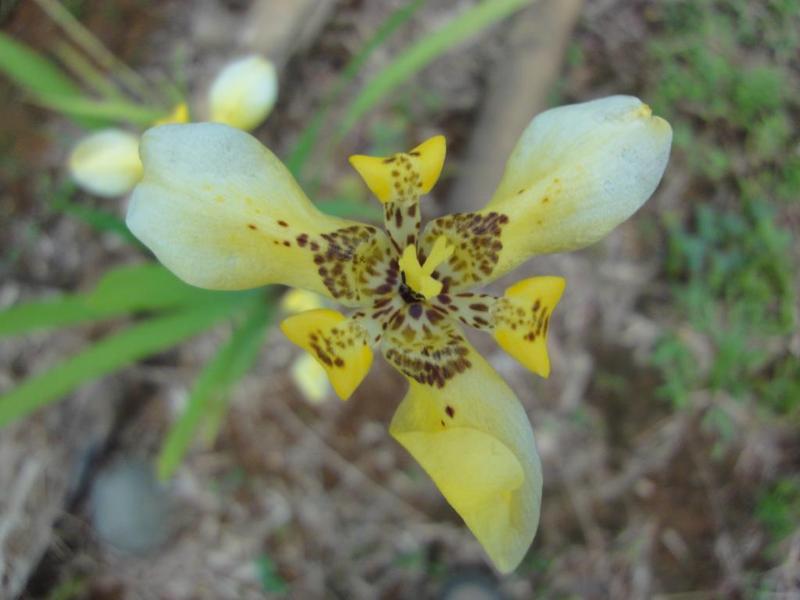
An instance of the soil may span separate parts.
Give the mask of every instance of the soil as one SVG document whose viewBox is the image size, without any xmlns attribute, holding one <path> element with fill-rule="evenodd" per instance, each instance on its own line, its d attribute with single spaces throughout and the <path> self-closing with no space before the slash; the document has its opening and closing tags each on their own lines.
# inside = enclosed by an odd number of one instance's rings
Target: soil
<svg viewBox="0 0 800 600">
<path fill-rule="evenodd" d="M 514 574 L 501 578 L 487 567 L 479 546 L 420 469 L 385 431 L 403 390 L 403 379 L 380 360 L 347 404 L 334 399 L 311 405 L 294 387 L 286 372 L 297 353 L 275 328 L 255 364 L 230 399 L 230 410 L 214 443 L 195 446 L 168 487 L 175 511 L 174 531 L 167 542 L 141 555 L 125 554 L 103 542 L 91 525 L 89 494 L 98 475 L 122 461 L 153 459 L 197 372 L 225 338 L 226 325 L 120 373 L 3 434 L 22 456 L 46 455 L 59 438 L 35 433 L 57 429 L 66 411 L 107 412 L 83 474 L 70 476 L 66 491 L 37 512 L 49 532 L 45 553 L 32 564 L 22 598 L 441 598 L 456 583 L 476 573 L 493 584 L 497 598 L 743 598 L 752 595 L 752 578 L 764 576 L 792 598 L 779 567 L 800 551 L 769 555 L 765 533 L 754 517 L 758 481 L 796 468 L 800 449 L 789 429 L 741 414 L 741 439 L 723 450 L 702 422 L 718 398 L 700 391 L 691 409 L 676 412 L 656 395 L 661 378 L 646 359 L 658 335 L 670 325 L 661 261 L 664 241 L 647 234 L 655 213 L 682 203 L 680 190 L 666 182 L 645 209 L 600 244 L 581 252 L 538 258 L 515 274 L 559 274 L 568 278 L 567 292 L 552 321 L 550 338 L 553 373 L 548 380 L 536 379 L 484 338 L 479 347 L 515 390 L 532 420 L 544 466 L 545 486 L 540 530 L 528 557 Z M 108 268 L 148 259 L 144 251 L 53 209 L 47 196 L 65 177 L 62 161 L 81 130 L 26 102 L 15 89 L 0 87 L 0 212 L 2 216 L 0 306 L 87 288 Z M 335 197 L 351 177 L 346 156 L 367 150 L 377 136 L 402 149 L 438 131 L 448 138 L 448 165 L 426 214 L 459 208 L 445 205 L 449 188 L 466 164 L 467 147 L 485 95 L 489 68 L 504 50 L 502 26 L 477 42 L 444 56 L 362 121 L 332 152 L 316 152 L 309 177 L 321 198 Z M 186 76 L 199 96 L 224 56 L 239 52 L 236 24 L 247 18 L 251 0 L 77 2 L 82 21 L 125 62 L 145 74 L 166 69 L 177 48 L 188 52 Z M 270 119 L 254 134 L 284 158 L 341 69 L 385 17 L 404 2 L 342 0 L 310 46 L 294 55 L 282 72 L 280 99 Z M 649 29 L 641 11 L 619 9 L 613 0 L 589 3 L 572 43 L 619 61 L 613 69 L 594 59 L 584 71 L 570 71 L 559 86 L 564 102 L 620 91 L 636 93 L 644 83 L 635 56 Z M 108 332 L 106 326 L 93 325 L 0 341 L 0 391 Z M 429 1 L 368 63 L 345 99 L 412 41 L 475 2 L 464 0 Z M 34 3 L 19 3 L 7 16 L 1 30 L 44 49 L 56 32 Z M 124 203 L 78 194 L 76 201 L 124 215 Z M 679 158 L 666 177 L 674 183 L 685 179 Z M 79 423 L 61 436 L 83 435 Z M 4 454 L 0 465 L 21 468 Z M 265 577 L 264 564 L 274 566 L 273 577 Z M 614 34 L 599 36 L 600 25 Z"/>
</svg>

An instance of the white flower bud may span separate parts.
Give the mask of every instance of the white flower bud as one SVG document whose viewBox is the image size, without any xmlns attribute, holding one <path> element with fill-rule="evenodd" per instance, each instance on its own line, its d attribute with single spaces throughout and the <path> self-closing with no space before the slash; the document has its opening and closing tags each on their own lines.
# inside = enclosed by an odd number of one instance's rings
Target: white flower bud
<svg viewBox="0 0 800 600">
<path fill-rule="evenodd" d="M 271 62 L 259 56 L 249 56 L 230 63 L 219 73 L 210 90 L 210 121 L 222 123 L 247 131 L 251 130 L 261 124 L 271 111 L 276 101 L 278 90 L 277 74 Z"/>
<path fill-rule="evenodd" d="M 130 192 L 142 176 L 143 168 L 138 153 L 139 137 L 128 132 L 116 129 L 109 129 L 87 135 L 74 147 L 69 157 L 68 164 L 71 175 L 80 187 L 94 194 L 105 197 L 121 196 Z"/>
</svg>

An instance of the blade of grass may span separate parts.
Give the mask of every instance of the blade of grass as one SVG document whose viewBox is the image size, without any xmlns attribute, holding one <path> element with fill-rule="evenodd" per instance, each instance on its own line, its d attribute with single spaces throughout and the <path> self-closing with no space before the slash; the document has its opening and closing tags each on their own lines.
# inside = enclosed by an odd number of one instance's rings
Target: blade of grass
<svg viewBox="0 0 800 600">
<path fill-rule="evenodd" d="M 42 177 L 42 183 L 40 195 L 45 198 L 50 198 L 49 203 L 53 210 L 70 215 L 84 222 L 97 231 L 114 233 L 130 243 L 141 246 L 139 242 L 130 231 L 122 218 L 106 210 L 92 207 L 82 203 L 72 201 L 77 189 L 75 183 L 69 179 L 65 179 L 56 184 L 50 178 Z"/>
<path fill-rule="evenodd" d="M 80 47 L 91 57 L 107 70 L 115 72 L 128 90 L 139 96 L 139 100 L 153 101 L 153 94 L 145 79 L 119 59 L 112 53 L 60 3 L 55 0 L 35 0 L 41 9 Z"/>
<path fill-rule="evenodd" d="M 234 331 L 229 340 L 206 365 L 193 387 L 182 415 L 171 428 L 157 458 L 157 470 L 159 478 L 166 479 L 170 477 L 183 459 L 202 421 L 215 416 L 214 422 L 218 423 L 221 419 L 227 404 L 225 400 L 231 387 L 249 370 L 256 358 L 261 347 L 265 333 L 274 313 L 274 304 L 259 299 L 250 309 L 246 317 Z M 214 434 L 218 427 L 213 427 Z"/>
<path fill-rule="evenodd" d="M 122 219 L 108 211 L 103 210 L 83 205 L 69 201 L 65 201 L 53 205 L 53 208 L 59 211 L 72 216 L 82 221 L 97 231 L 114 233 L 128 242 L 134 244 L 139 245 L 138 241 L 125 224 Z"/>
<path fill-rule="evenodd" d="M 0 68 L 13 82 L 33 95 L 66 96 L 81 96 L 81 89 L 52 62 L 25 45 L 0 32 Z"/>
<path fill-rule="evenodd" d="M 336 82 L 325 96 L 320 106 L 314 114 L 306 128 L 301 133 L 292 151 L 286 161 L 287 166 L 296 178 L 300 178 L 303 167 L 311 153 L 322 130 L 325 120 L 330 109 L 346 87 L 356 76 L 373 52 L 386 42 L 393 33 L 402 25 L 407 22 L 420 7 L 424 4 L 425 0 L 414 0 L 391 13 L 381 24 L 375 33 L 351 59 L 347 64 Z"/>
<path fill-rule="evenodd" d="M 163 310 L 184 306 L 213 303 L 233 297 L 236 293 L 203 290 L 184 283 L 156 262 L 125 266 L 106 272 L 92 291 L 44 301 L 25 303 L 0 311 L 0 337 L 15 335 L 31 331 L 65 326 L 150 310 Z"/>
<path fill-rule="evenodd" d="M 79 52 L 66 42 L 60 42 L 54 45 L 54 51 L 61 61 L 88 87 L 108 99 L 118 99 L 122 98 L 121 92 L 114 84 L 107 74 L 102 72 Z"/>
<path fill-rule="evenodd" d="M 18 86 L 33 97 L 47 96 L 68 98 L 79 97 L 82 93 L 79 87 L 54 63 L 25 45 L 0 31 L 0 70 Z M 74 120 L 83 127 L 93 128 L 103 123 L 94 118 L 81 117 Z"/>
<path fill-rule="evenodd" d="M 431 32 L 405 50 L 375 76 L 360 92 L 350 105 L 343 118 L 337 133 L 337 139 L 341 140 L 365 114 L 373 108 L 396 87 L 408 80 L 438 57 L 497 22 L 507 17 L 527 4 L 531 4 L 533 0 L 486 0 L 467 10 L 437 30 Z"/>
<path fill-rule="evenodd" d="M 73 391 L 84 383 L 111 373 L 138 360 L 173 346 L 209 327 L 224 317 L 232 315 L 241 305 L 244 298 L 240 296 L 225 302 L 216 302 L 165 316 L 156 317 L 132 326 L 125 330 L 109 336 L 44 372 L 29 378 L 0 398 L 0 427 L 25 416 Z"/>
<path fill-rule="evenodd" d="M 161 108 L 153 108 L 123 101 L 109 100 L 97 100 L 85 97 L 38 96 L 34 98 L 37 104 L 54 111 L 59 112 L 71 117 L 93 117 L 108 121 L 122 121 L 144 126 L 149 126 L 155 121 L 165 116 L 169 112 Z"/>
</svg>

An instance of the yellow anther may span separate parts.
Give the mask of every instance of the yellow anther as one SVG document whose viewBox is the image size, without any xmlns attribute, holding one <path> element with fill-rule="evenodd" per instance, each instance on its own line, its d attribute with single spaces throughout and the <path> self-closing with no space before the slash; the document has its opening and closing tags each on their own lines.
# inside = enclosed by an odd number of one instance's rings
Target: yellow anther
<svg viewBox="0 0 800 600">
<path fill-rule="evenodd" d="M 442 290 L 443 284 L 431 276 L 436 267 L 447 259 L 453 254 L 454 246 L 449 244 L 446 236 L 439 236 L 435 241 L 430 253 L 425 261 L 424 265 L 420 265 L 414 244 L 406 247 L 399 261 L 399 265 L 405 276 L 405 282 L 411 289 L 428 299 L 439 294 Z"/>
<path fill-rule="evenodd" d="M 189 122 L 190 118 L 188 107 L 184 101 L 175 106 L 172 112 L 164 117 L 155 121 L 152 125 L 180 124 Z"/>
</svg>

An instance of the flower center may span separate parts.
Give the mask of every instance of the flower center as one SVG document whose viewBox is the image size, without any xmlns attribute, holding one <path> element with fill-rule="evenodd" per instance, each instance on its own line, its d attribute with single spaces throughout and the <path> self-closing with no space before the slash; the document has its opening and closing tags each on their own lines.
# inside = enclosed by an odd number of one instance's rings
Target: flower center
<svg viewBox="0 0 800 600">
<path fill-rule="evenodd" d="M 417 255 L 416 246 L 412 244 L 406 247 L 399 261 L 404 283 L 411 294 L 405 294 L 402 286 L 400 293 L 406 301 L 411 301 L 406 296 L 413 298 L 413 294 L 417 294 L 425 299 L 429 299 L 437 295 L 442 291 L 443 283 L 431 276 L 437 266 L 446 260 L 453 254 L 454 246 L 450 245 L 445 236 L 439 236 L 435 241 L 430 253 L 423 265 L 420 265 Z"/>
</svg>

